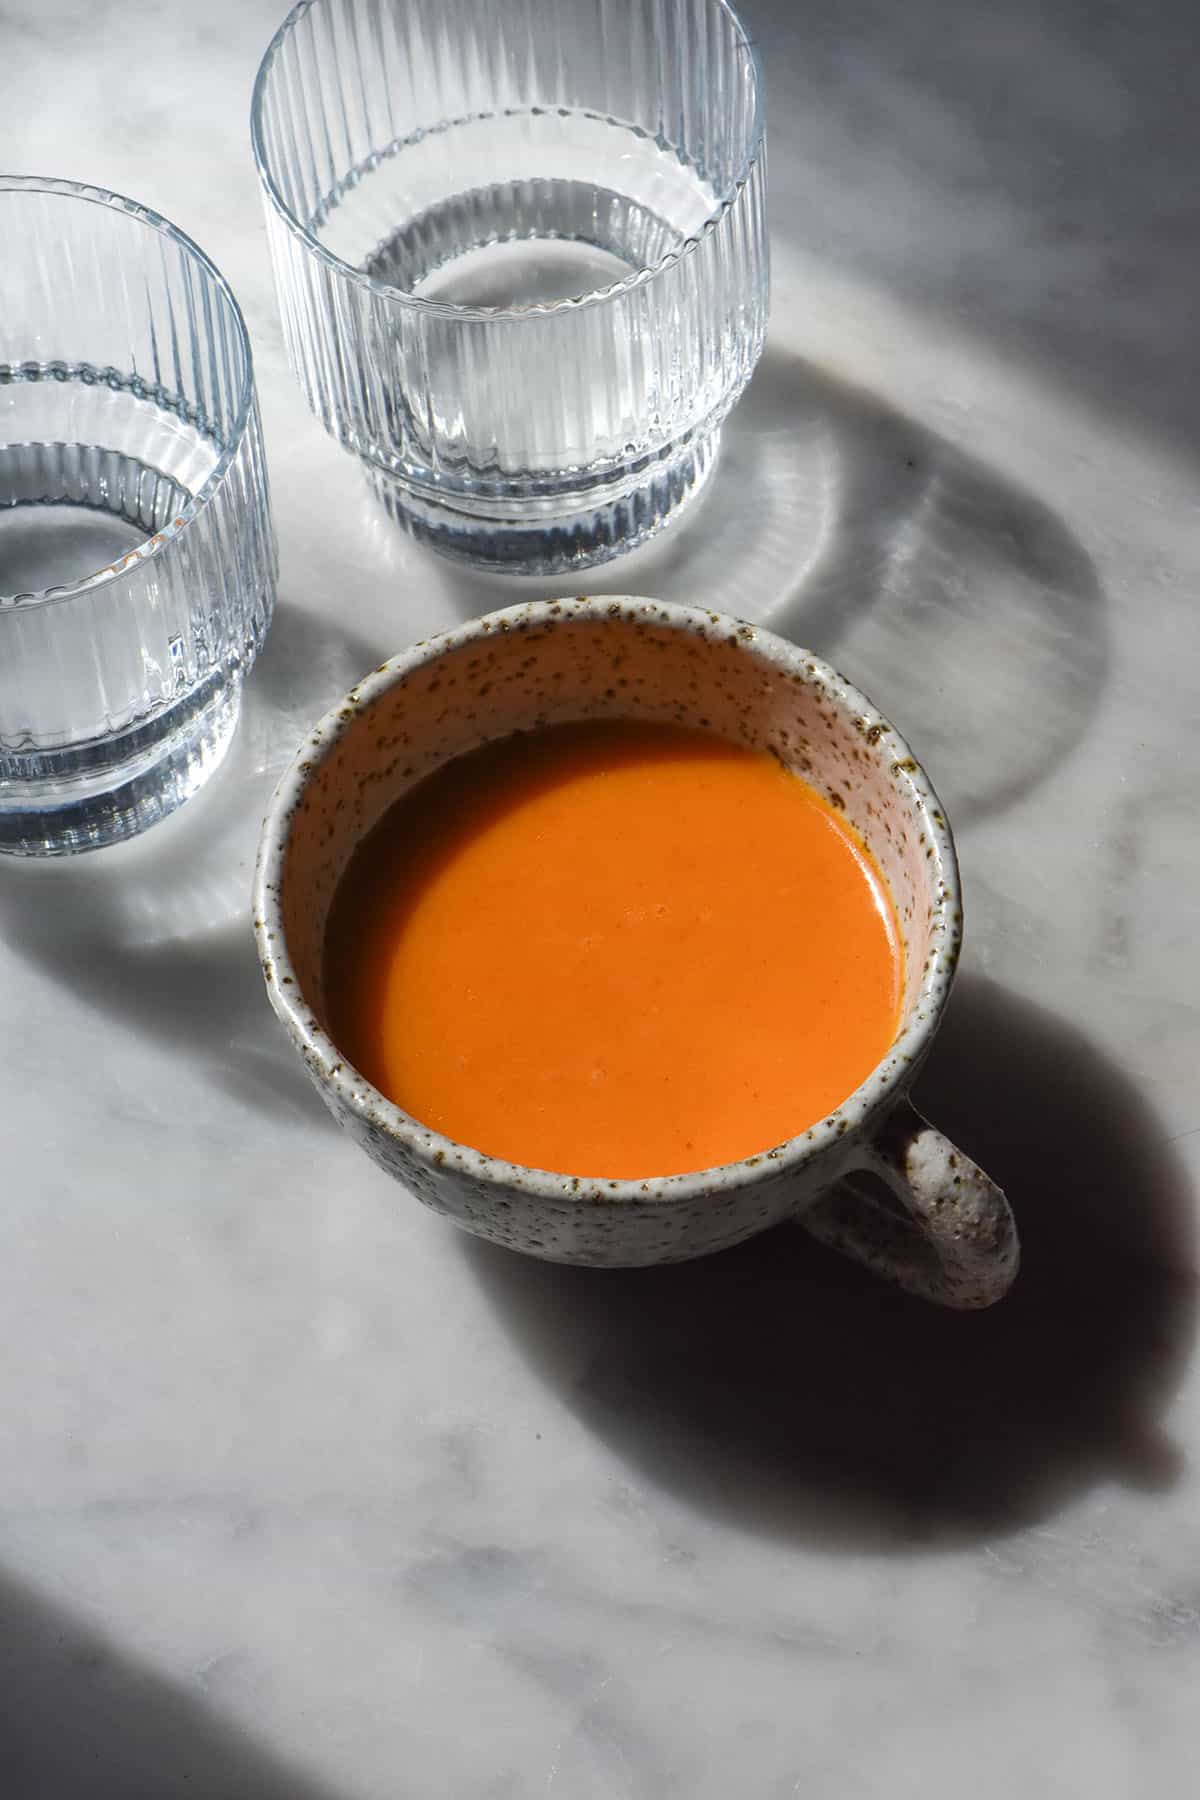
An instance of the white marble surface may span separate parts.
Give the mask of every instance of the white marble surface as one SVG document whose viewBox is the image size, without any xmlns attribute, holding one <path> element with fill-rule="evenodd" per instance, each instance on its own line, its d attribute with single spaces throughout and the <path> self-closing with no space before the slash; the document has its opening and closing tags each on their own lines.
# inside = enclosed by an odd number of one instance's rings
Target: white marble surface
<svg viewBox="0 0 1200 1800">
<path fill-rule="evenodd" d="M 5 1087 L 0 1274 L 0 1790 L 7 1800 L 393 1800 L 393 1796 L 856 1800 L 1181 1797 L 1200 1792 L 1200 1373 L 1195 1362 L 1198 1091 L 1196 747 L 1200 712 L 1196 147 L 1189 8 L 877 1 L 748 7 L 770 77 L 775 284 L 772 344 L 702 512 L 589 586 L 707 600 L 777 625 L 836 659 L 912 735 L 956 821 L 969 903 L 966 969 L 922 1099 L 1008 1185 L 1028 1249 L 1019 1289 L 994 1315 L 956 1319 L 892 1296 L 790 1233 L 703 1266 L 627 1277 L 556 1271 L 485 1251 L 409 1202 L 335 1132 L 282 1040 L 259 989 L 244 904 L 257 820 L 301 729 L 368 666 L 416 635 L 514 593 L 415 552 L 373 512 L 354 468 L 310 422 L 284 365 L 245 124 L 253 69 L 277 18 L 270 0 L 9 1 L 0 7 L 0 162 L 113 186 L 161 208 L 207 247 L 239 292 L 255 341 L 283 564 L 279 615 L 231 758 L 209 791 L 140 843 L 67 866 L 0 868 Z"/>
</svg>

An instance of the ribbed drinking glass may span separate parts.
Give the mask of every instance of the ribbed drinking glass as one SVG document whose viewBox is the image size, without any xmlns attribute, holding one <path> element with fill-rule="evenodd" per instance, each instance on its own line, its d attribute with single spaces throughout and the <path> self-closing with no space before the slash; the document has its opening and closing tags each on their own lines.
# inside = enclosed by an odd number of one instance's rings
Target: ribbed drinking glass
<svg viewBox="0 0 1200 1800">
<path fill-rule="evenodd" d="M 134 834 L 173 810 L 206 779 L 227 747 L 236 723 L 243 677 L 263 640 L 274 602 L 276 562 L 250 348 L 240 310 L 222 277 L 195 244 L 158 215 L 120 196 L 66 181 L 0 176 L 0 850 L 38 856 L 92 848 Z"/>
<path fill-rule="evenodd" d="M 269 46 L 255 88 L 252 127 L 289 356 L 312 407 L 330 433 L 361 458 L 387 509 L 420 538 L 475 563 L 519 572 L 548 572 L 599 561 L 650 536 L 701 487 L 715 461 L 720 425 L 750 376 L 764 340 L 768 293 L 762 91 L 756 54 L 725 0 L 301 0 Z"/>
</svg>

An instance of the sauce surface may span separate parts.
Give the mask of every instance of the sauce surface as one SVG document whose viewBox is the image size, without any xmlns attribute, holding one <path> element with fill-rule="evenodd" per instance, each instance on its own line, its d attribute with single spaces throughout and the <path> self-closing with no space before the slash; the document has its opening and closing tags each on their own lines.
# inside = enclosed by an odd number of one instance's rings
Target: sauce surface
<svg viewBox="0 0 1200 1800">
<path fill-rule="evenodd" d="M 864 1079 L 889 1048 L 898 1027 L 902 980 L 899 928 L 889 890 L 858 836 L 810 787 L 767 756 L 683 727 L 603 720 L 521 734 L 458 758 L 399 800 L 355 853 L 336 892 L 326 937 L 325 980 L 331 1034 L 348 1060 L 378 1089 L 421 1122 L 470 1147 L 529 1166 L 585 1177 L 642 1178 L 707 1168 L 768 1149 L 826 1116 Z"/>
</svg>

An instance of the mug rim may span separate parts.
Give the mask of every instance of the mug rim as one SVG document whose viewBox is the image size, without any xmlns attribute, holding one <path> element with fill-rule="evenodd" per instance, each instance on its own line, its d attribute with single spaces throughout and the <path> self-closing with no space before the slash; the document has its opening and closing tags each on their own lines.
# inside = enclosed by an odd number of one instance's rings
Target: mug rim
<svg viewBox="0 0 1200 1800">
<path fill-rule="evenodd" d="M 527 602 L 489 613 L 422 640 L 388 659 L 360 681 L 312 727 L 277 785 L 262 825 L 253 883 L 253 920 L 258 956 L 271 1005 L 314 1076 L 347 1110 L 397 1144 L 433 1174 L 457 1174 L 552 1202 L 671 1205 L 750 1186 L 765 1178 L 794 1174 L 900 1099 L 917 1073 L 936 1032 L 956 972 L 962 937 L 961 885 L 952 833 L 935 789 L 904 738 L 864 694 L 829 663 L 764 626 L 716 611 L 638 596 L 604 595 Z M 822 688 L 843 716 L 850 715 L 904 795 L 929 844 L 931 886 L 940 901 L 931 923 L 929 949 L 916 993 L 905 1005 L 906 1022 L 870 1073 L 827 1115 L 793 1136 L 746 1158 L 672 1175 L 613 1179 L 549 1171 L 487 1154 L 427 1126 L 386 1097 L 352 1066 L 308 1005 L 291 959 L 283 920 L 282 881 L 293 822 L 312 781 L 346 731 L 390 689 L 451 651 L 495 634 L 588 621 L 610 625 L 616 618 L 723 636 L 744 651 L 757 651 L 811 687 Z"/>
</svg>

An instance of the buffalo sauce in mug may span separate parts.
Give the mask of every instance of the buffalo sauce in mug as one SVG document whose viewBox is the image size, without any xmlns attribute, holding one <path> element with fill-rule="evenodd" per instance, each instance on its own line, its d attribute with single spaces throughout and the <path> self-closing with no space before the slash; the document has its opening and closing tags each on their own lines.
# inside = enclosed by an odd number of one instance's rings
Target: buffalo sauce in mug
<svg viewBox="0 0 1200 1800">
<path fill-rule="evenodd" d="M 771 757 L 701 731 L 666 724 L 605 720 L 548 727 L 488 744 L 443 766 L 396 802 L 353 855 L 333 900 L 325 944 L 325 989 L 330 1032 L 343 1054 L 376 1088 L 421 1123 L 479 1151 L 542 1170 L 596 1178 L 649 1178 L 693 1171 L 753 1156 L 805 1130 L 843 1102 L 885 1055 L 898 1031 L 903 985 L 901 940 L 894 902 L 876 863 L 851 826 L 814 789 Z"/>
</svg>

